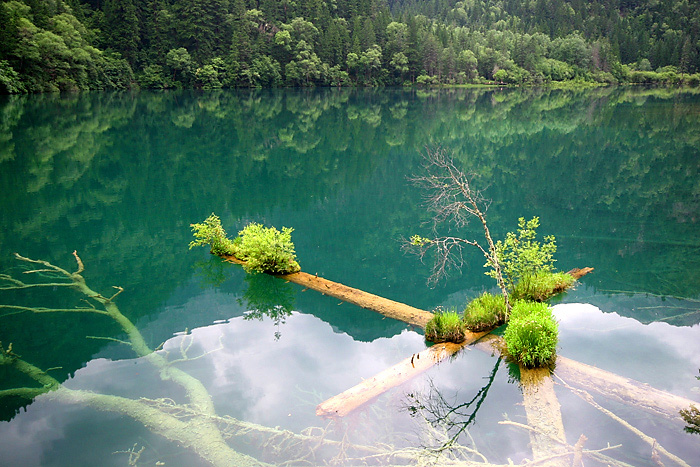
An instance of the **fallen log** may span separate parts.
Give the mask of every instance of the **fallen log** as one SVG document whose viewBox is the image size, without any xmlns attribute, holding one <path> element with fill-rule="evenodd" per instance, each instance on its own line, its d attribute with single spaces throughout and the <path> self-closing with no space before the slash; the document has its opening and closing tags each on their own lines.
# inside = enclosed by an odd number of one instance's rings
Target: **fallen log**
<svg viewBox="0 0 700 467">
<path fill-rule="evenodd" d="M 672 420 L 683 422 L 679 410 L 687 408 L 692 404 L 698 404 L 698 402 L 657 389 L 647 384 L 583 363 L 561 356 L 557 356 L 554 374 L 573 387 L 584 388 L 588 391 L 594 392 L 608 399 L 638 408 L 655 415 L 659 415 Z M 506 344 L 501 337 L 489 333 L 473 345 L 484 351 L 497 355 L 502 355 Z"/>
<path fill-rule="evenodd" d="M 465 342 L 458 344 L 446 342 L 434 345 L 408 358 L 349 389 L 319 404 L 316 410 L 317 415 L 326 418 L 332 418 L 343 417 L 392 388 L 398 386 L 424 372 L 434 365 L 457 352 L 466 345 L 482 337 L 486 333 L 470 333 Z"/>
<path fill-rule="evenodd" d="M 671 418 L 681 420 L 679 413 L 680 409 L 686 409 L 692 404 L 699 405 L 697 402 L 659 390 L 642 383 L 601 369 L 559 356 L 556 363 L 556 374 L 573 386 L 584 387 L 613 400 L 638 407 L 654 414 L 661 414 Z M 281 278 L 362 307 L 376 311 L 386 316 L 423 328 L 432 316 L 432 313 L 312 275 L 301 272 L 277 276 Z M 335 405 L 323 409 L 320 413 L 336 413 L 338 417 L 342 413 L 347 413 L 375 398 L 383 392 L 399 385 L 421 372 L 402 371 L 410 358 L 342 393 L 353 395 L 349 398 L 338 399 Z M 486 333 L 482 338 L 475 342 L 476 347 L 493 354 L 505 355 L 503 338 Z M 454 354 L 470 342 L 454 346 L 444 346 L 436 349 L 435 355 L 442 355 L 442 358 L 420 358 L 428 365 L 423 371 L 448 356 Z M 593 268 L 576 268 L 567 273 L 577 279 L 591 272 Z M 244 262 L 232 256 L 227 256 L 224 260 L 242 265 Z M 353 409 L 345 411 L 338 403 L 342 400 L 350 400 L 347 405 Z M 395 378 L 399 373 L 402 378 Z"/>
<path fill-rule="evenodd" d="M 548 368 L 527 369 L 521 366 L 520 371 L 520 380 L 527 420 L 530 428 L 529 433 L 534 460 L 551 458 L 540 465 L 552 467 L 568 467 L 571 463 L 566 455 L 569 451 L 564 429 L 560 405 L 554 391 L 554 383 Z"/>
<path fill-rule="evenodd" d="M 375 311 L 387 317 L 408 323 L 414 326 L 423 328 L 432 317 L 432 313 L 398 302 L 382 297 L 310 274 L 302 272 L 275 275 L 284 280 L 304 286 L 324 294 L 367 309 Z M 233 256 L 222 256 L 224 260 L 238 264 L 245 264 L 241 260 Z"/>
</svg>

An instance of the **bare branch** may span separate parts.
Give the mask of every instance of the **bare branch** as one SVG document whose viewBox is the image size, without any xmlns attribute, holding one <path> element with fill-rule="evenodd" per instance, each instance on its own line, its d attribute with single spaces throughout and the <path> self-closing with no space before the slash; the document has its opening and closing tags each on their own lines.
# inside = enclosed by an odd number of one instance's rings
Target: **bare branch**
<svg viewBox="0 0 700 467">
<path fill-rule="evenodd" d="M 484 198 L 481 191 L 473 189 L 472 184 L 475 174 L 466 174 L 457 168 L 450 154 L 442 148 L 438 148 L 432 151 L 428 150 L 423 167 L 426 174 L 411 179 L 415 184 L 425 189 L 427 193 L 425 197 L 426 205 L 430 211 L 435 213 L 433 220 L 435 225 L 447 221 L 452 221 L 458 227 L 462 227 L 468 223 L 471 217 L 481 218 L 488 209 L 490 202 Z"/>
<path fill-rule="evenodd" d="M 125 290 L 122 287 L 118 286 L 113 286 L 113 288 L 117 289 L 117 292 L 107 300 L 110 302 L 111 302 L 120 294 Z"/>
<path fill-rule="evenodd" d="M 117 343 L 126 345 L 131 347 L 132 346 L 131 342 L 126 341 L 114 338 L 101 336 L 86 336 L 87 339 L 101 340 L 105 340 L 115 342 Z"/>
<path fill-rule="evenodd" d="M 95 308 L 57 308 L 35 307 L 31 307 L 12 305 L 8 305 L 0 304 L 0 309 L 13 309 L 19 312 L 44 313 L 95 313 L 105 315 L 109 315 L 109 313 Z"/>
<path fill-rule="evenodd" d="M 498 285 L 505 299 L 506 308 L 511 309 L 496 248 L 486 221 L 486 212 L 490 204 L 485 198 L 480 190 L 474 188 L 472 182 L 476 174 L 466 174 L 457 167 L 451 155 L 444 149 L 439 148 L 432 150 L 428 149 L 423 167 L 426 174 L 412 178 L 413 182 L 426 190 L 425 203 L 429 211 L 433 213 L 433 229 L 438 239 L 417 242 L 419 247 L 434 247 L 437 251 L 436 261 L 428 282 L 434 283 L 445 275 L 448 267 L 462 267 L 464 262 L 461 249 L 465 245 L 475 246 L 483 253 L 489 265 L 493 268 Z M 464 239 L 457 237 L 441 237 L 437 235 L 437 226 L 448 221 L 458 228 L 464 227 L 473 218 L 477 218 L 482 225 L 486 247 L 476 240 Z M 420 257 L 424 257 L 425 251 L 419 251 Z"/>
<path fill-rule="evenodd" d="M 75 274 L 79 274 L 83 272 L 84 270 L 84 265 L 77 253 L 77 250 L 74 250 L 73 254 L 76 260 L 78 267 L 77 272 L 76 270 Z"/>
<path fill-rule="evenodd" d="M 169 362 L 170 365 L 181 362 L 197 360 L 224 349 L 223 340 L 223 334 L 219 335 L 218 343 L 219 345 L 215 348 L 211 350 L 205 352 L 197 356 L 193 357 L 188 357 L 188 352 L 194 342 L 194 339 L 191 334 L 186 334 L 183 338 L 180 343 L 180 352 L 183 358 L 176 359 Z"/>
<path fill-rule="evenodd" d="M 669 452 L 658 443 L 657 440 L 651 437 L 629 423 L 611 411 L 603 407 L 595 401 L 591 394 L 584 390 L 571 387 L 566 381 L 557 376 L 557 378 L 561 384 L 583 400 L 601 412 L 617 422 L 636 435 L 643 441 L 649 445 L 652 449 L 652 455 L 658 452 L 662 454 L 677 464 L 682 467 L 690 467 L 684 460 Z"/>
<path fill-rule="evenodd" d="M 5 274 L 0 274 L 0 281 L 5 281 L 10 283 L 11 285 L 0 286 L 0 290 L 15 290 L 39 287 L 70 287 L 74 285 L 68 282 L 48 283 L 35 283 L 29 284 L 21 281 L 9 275 Z M 48 270 L 35 270 L 33 271 L 26 271 L 23 273 L 30 273 L 44 271 Z"/>
<path fill-rule="evenodd" d="M 72 279 L 72 275 L 65 270 L 46 261 L 40 260 L 35 260 L 28 258 L 22 256 L 15 252 L 15 257 L 19 260 L 34 264 L 38 264 L 42 265 L 52 272 L 58 273 Z M 26 273 L 38 272 L 42 270 L 36 270 L 34 271 L 27 271 Z"/>
</svg>

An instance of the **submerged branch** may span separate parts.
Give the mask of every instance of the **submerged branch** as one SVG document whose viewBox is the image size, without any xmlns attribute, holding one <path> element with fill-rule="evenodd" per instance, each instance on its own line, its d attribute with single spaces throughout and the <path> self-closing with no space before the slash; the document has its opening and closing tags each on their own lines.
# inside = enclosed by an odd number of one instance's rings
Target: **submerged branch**
<svg viewBox="0 0 700 467">
<path fill-rule="evenodd" d="M 17 312 L 45 313 L 92 313 L 104 315 L 110 315 L 107 312 L 93 308 L 58 308 L 36 307 L 31 307 L 12 305 L 4 305 L 0 304 L 0 309 L 10 309 L 17 310 Z"/>
<path fill-rule="evenodd" d="M 656 439 L 652 438 L 611 411 L 601 406 L 595 400 L 587 391 L 574 388 L 569 385 L 561 378 L 557 378 L 565 387 L 583 400 L 627 429 L 639 437 L 643 441 L 651 446 L 652 452 L 656 451 L 660 452 L 668 458 L 682 467 L 691 467 L 684 460 L 669 452 L 659 444 Z"/>
<path fill-rule="evenodd" d="M 221 433 L 212 422 L 205 417 L 193 419 L 184 424 L 162 413 L 144 406 L 136 401 L 120 398 L 116 396 L 95 394 L 84 391 L 72 391 L 61 386 L 59 382 L 12 353 L 10 347 L 0 355 L 0 364 L 11 364 L 18 370 L 28 375 L 42 384 L 46 391 L 60 392 L 60 399 L 66 401 L 78 401 L 92 405 L 101 410 L 108 410 L 128 415 L 140 422 L 152 431 L 188 447 L 212 464 L 224 466 L 235 465 L 253 466 L 261 464 L 254 459 L 237 452 L 225 443 Z M 183 388 L 190 405 L 200 413 L 215 415 L 215 409 L 211 396 L 200 380 L 179 369 L 172 366 L 162 354 L 154 352 L 147 344 L 140 331 L 119 309 L 113 300 L 124 290 L 120 287 L 114 287 L 118 290 L 109 299 L 89 288 L 81 274 L 85 266 L 75 250 L 73 254 L 78 265 L 76 273 L 71 273 L 46 261 L 30 259 L 16 254 L 18 260 L 34 264 L 40 264 L 47 270 L 63 275 L 71 280 L 70 286 L 88 298 L 100 304 L 104 309 L 98 309 L 92 305 L 88 308 L 62 309 L 0 305 L 4 308 L 25 312 L 43 313 L 50 312 L 83 312 L 107 315 L 116 322 L 127 335 L 128 342 L 110 338 L 105 338 L 128 344 L 138 357 L 143 357 L 159 370 L 158 374 L 163 381 L 172 381 Z M 15 394 L 29 394 L 29 391 L 18 389 Z M 10 281 L 16 286 L 20 281 L 14 281 Z"/>
<path fill-rule="evenodd" d="M 53 390 L 60 387 L 60 382 L 39 368 L 21 359 L 21 357 L 13 352 L 11 343 L 5 349 L 0 341 L 0 366 L 10 366 L 34 380 L 43 386 L 40 388 L 15 388 L 0 392 L 0 394 L 10 394 L 5 391 L 17 391 L 16 395 L 26 394 L 28 396 L 33 391 L 41 393 Z"/>
</svg>

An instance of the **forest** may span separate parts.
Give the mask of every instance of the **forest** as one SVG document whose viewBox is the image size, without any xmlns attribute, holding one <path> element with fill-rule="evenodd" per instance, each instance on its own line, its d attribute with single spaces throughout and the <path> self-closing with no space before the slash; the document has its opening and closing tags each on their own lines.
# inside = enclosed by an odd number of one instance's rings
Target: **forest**
<svg viewBox="0 0 700 467">
<path fill-rule="evenodd" d="M 0 0 L 0 94 L 138 88 L 142 89 L 264 87 L 444 85 L 539 85 L 566 82 L 583 85 L 629 83 L 697 86 L 700 82 L 700 8 L 695 0 L 306 0 Z"/>
</svg>

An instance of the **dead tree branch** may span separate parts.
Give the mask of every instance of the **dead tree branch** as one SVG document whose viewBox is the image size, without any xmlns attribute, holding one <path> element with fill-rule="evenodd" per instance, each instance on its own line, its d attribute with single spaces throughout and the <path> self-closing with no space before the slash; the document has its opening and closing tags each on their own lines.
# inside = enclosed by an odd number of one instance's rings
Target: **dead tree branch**
<svg viewBox="0 0 700 467">
<path fill-rule="evenodd" d="M 436 262 L 429 281 L 434 282 L 444 276 L 449 266 L 462 266 L 463 260 L 461 249 L 464 245 L 475 246 L 480 250 L 494 271 L 498 285 L 504 295 L 507 308 L 510 309 L 505 282 L 502 276 L 502 270 L 495 245 L 487 223 L 486 216 L 490 203 L 483 195 L 481 190 L 474 188 L 474 174 L 467 174 L 457 167 L 451 154 L 441 148 L 427 151 L 423 167 L 425 174 L 412 178 L 412 182 L 426 190 L 425 203 L 429 211 L 433 213 L 433 229 L 436 239 L 423 239 L 414 236 L 412 246 L 417 247 L 422 258 L 427 249 L 435 248 L 437 253 Z M 451 223 L 457 228 L 462 228 L 474 218 L 478 219 L 484 232 L 485 246 L 475 239 L 463 239 L 458 237 L 437 235 L 438 226 L 445 223 Z"/>
</svg>

